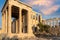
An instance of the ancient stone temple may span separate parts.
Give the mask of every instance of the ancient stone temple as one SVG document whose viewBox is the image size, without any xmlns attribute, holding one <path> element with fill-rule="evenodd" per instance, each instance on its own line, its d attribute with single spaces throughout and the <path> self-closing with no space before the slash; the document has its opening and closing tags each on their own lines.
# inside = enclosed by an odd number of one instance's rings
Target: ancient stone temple
<svg viewBox="0 0 60 40">
<path fill-rule="evenodd" d="M 33 8 L 27 5 L 22 2 L 21 2 L 18 0 L 6 0 L 6 1 L 2 9 L 2 34 L 7 34 L 7 36 L 11 38 L 15 36 L 20 37 L 18 38 L 23 37 L 21 38 L 28 37 L 34 37 L 33 31 L 32 28 L 34 26 L 38 26 L 36 25 L 40 22 L 42 22 L 42 16 L 40 14 L 36 15 L 38 14 L 31 9 Z"/>
</svg>

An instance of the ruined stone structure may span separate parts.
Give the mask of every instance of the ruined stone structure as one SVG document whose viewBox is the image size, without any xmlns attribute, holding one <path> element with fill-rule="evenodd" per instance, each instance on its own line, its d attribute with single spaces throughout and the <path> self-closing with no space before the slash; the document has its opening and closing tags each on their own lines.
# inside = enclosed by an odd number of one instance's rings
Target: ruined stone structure
<svg viewBox="0 0 60 40">
<path fill-rule="evenodd" d="M 32 27 L 35 26 L 40 22 L 42 22 L 42 16 L 40 14 L 36 15 L 38 14 L 31 9 L 33 8 L 23 3 L 18 0 L 6 0 L 6 1 L 2 9 L 2 34 L 7 34 L 8 37 L 13 38 L 11 37 L 16 36 L 20 38 L 20 37 L 24 38 L 25 37 L 34 37 L 34 36 L 33 32 Z"/>
<path fill-rule="evenodd" d="M 59 26 L 60 26 L 60 18 L 50 18 L 52 19 L 43 20 L 43 24 L 46 24 L 52 26 L 50 27 L 54 26 L 52 27 Z"/>
<path fill-rule="evenodd" d="M 53 18 L 49 19 L 43 19 L 42 22 L 44 25 L 49 25 L 50 26 L 49 33 L 52 35 L 60 36 L 60 18 Z"/>
</svg>

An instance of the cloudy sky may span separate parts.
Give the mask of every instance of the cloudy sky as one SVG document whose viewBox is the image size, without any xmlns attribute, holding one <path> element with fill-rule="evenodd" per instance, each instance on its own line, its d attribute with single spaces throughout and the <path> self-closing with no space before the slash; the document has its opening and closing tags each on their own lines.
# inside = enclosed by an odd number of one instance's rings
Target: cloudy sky
<svg viewBox="0 0 60 40">
<path fill-rule="evenodd" d="M 60 0 L 20 0 L 23 2 L 31 6 L 33 9 L 35 11 L 42 14 L 43 18 L 46 19 L 57 17 L 60 17 Z"/>
<path fill-rule="evenodd" d="M 56 17 L 60 17 L 60 0 L 19 0 L 25 3 L 26 4 L 30 5 L 34 11 L 35 11 L 41 14 L 44 19 L 55 18 Z M 0 0 L 0 27 L 2 23 L 1 20 L 2 22 L 1 17 L 1 10 L 5 1 L 6 0 Z"/>
</svg>

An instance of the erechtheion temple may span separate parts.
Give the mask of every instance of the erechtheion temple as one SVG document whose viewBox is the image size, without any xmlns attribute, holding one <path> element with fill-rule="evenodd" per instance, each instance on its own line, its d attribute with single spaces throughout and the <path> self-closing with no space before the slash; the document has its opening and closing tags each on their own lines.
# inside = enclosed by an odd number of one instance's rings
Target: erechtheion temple
<svg viewBox="0 0 60 40">
<path fill-rule="evenodd" d="M 32 27 L 35 26 L 40 22 L 42 22 L 42 17 L 39 13 L 38 16 L 36 12 L 31 9 L 33 8 L 28 5 L 24 4 L 25 3 L 18 1 L 20 0 L 6 0 L 6 1 L 2 9 L 2 34 L 7 34 L 8 38 L 9 36 L 10 38 L 15 36 L 24 38 L 25 37 L 33 37 L 34 36 L 33 32 Z"/>
</svg>

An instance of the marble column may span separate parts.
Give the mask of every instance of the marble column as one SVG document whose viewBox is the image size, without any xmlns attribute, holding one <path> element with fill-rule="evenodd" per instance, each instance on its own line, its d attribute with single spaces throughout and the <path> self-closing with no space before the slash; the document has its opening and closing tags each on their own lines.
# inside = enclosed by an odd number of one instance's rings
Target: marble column
<svg viewBox="0 0 60 40">
<path fill-rule="evenodd" d="M 6 17 L 5 15 L 6 19 L 6 23 L 5 21 L 6 25 L 6 33 L 8 33 L 7 21 L 7 8 L 6 11 Z"/>
<path fill-rule="evenodd" d="M 2 11 L 2 32 L 3 34 L 4 24 L 4 15 Z"/>
<path fill-rule="evenodd" d="M 11 21 L 12 23 L 11 14 L 11 5 L 9 5 L 8 8 L 8 32 L 11 33 Z"/>
<path fill-rule="evenodd" d="M 17 19 L 16 22 L 16 33 L 19 33 L 19 19 Z"/>
<path fill-rule="evenodd" d="M 6 34 L 6 11 L 4 11 L 4 31 Z"/>
<path fill-rule="evenodd" d="M 19 33 L 22 33 L 22 12 L 21 14 L 22 9 L 20 7 L 19 10 L 19 30 L 20 28 Z"/>
<path fill-rule="evenodd" d="M 56 20 L 56 24 L 58 27 L 58 20 Z"/>
<path fill-rule="evenodd" d="M 2 18 L 2 33 L 5 33 L 5 13 L 3 11 Z"/>
<path fill-rule="evenodd" d="M 49 21 L 47 21 L 47 25 L 49 25 Z"/>
<path fill-rule="evenodd" d="M 52 28 L 52 20 L 50 20 L 50 25 Z"/>
<path fill-rule="evenodd" d="M 53 25 L 55 28 L 55 20 L 53 20 Z"/>
</svg>

